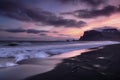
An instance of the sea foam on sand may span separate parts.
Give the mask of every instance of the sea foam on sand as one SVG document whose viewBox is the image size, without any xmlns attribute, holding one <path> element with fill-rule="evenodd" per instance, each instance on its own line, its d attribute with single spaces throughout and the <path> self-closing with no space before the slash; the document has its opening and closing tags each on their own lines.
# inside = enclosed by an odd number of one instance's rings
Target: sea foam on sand
<svg viewBox="0 0 120 80">
<path fill-rule="evenodd" d="M 0 50 L 0 58 L 2 58 L 6 59 L 11 58 L 15 60 L 13 62 L 9 62 L 9 60 L 1 64 L 0 62 L 0 67 L 4 67 L 15 66 L 17 62 L 25 59 L 38 58 L 46 58 L 52 55 L 55 55 L 63 53 L 72 51 L 77 50 L 85 49 L 90 48 L 96 47 L 104 45 L 117 44 L 120 42 L 110 41 L 96 41 L 94 42 L 90 41 L 92 42 L 87 42 L 81 43 L 81 42 L 66 44 L 66 43 L 61 45 L 61 44 L 52 45 L 48 45 L 47 43 L 43 45 L 31 46 L 33 45 L 29 46 L 25 46 L 11 47 L 1 47 Z"/>
<path fill-rule="evenodd" d="M 43 51 L 43 54 L 40 56 L 38 55 L 34 56 L 34 60 L 32 57 L 32 59 L 28 58 L 30 59 L 22 59 L 20 62 L 19 59 L 17 63 L 20 64 L 15 66 L 16 67 L 11 67 L 0 69 L 0 80 L 21 80 L 31 76 L 47 72 L 54 69 L 58 64 L 62 62 L 62 60 L 67 58 L 72 57 L 79 55 L 80 55 L 80 53 L 84 52 L 89 49 L 86 48 L 92 48 L 100 46 L 113 44 L 117 44 L 120 42 L 107 42 L 101 43 L 103 44 L 96 42 L 98 43 L 79 44 L 81 43 L 71 45 L 67 46 L 69 45 L 64 46 L 66 45 L 63 46 L 57 45 L 61 47 L 57 47 L 55 46 L 54 48 L 51 46 L 53 48 L 49 48 L 48 50 L 48 46 L 46 50 L 46 48 L 41 50 L 40 49 L 41 49 L 39 46 L 39 49 L 38 47 L 34 47 L 36 51 L 37 50 L 36 48 L 41 51 L 39 52 Z M 47 51 L 48 52 L 52 50 L 52 52 L 57 52 L 57 48 L 59 52 L 61 49 L 62 51 L 62 49 L 66 51 L 68 52 L 67 53 L 63 53 L 63 54 L 56 55 L 42 59 L 40 58 L 35 58 L 36 56 L 38 57 L 46 57 L 42 55 L 44 55 L 44 50 L 45 51 Z M 11 64 L 6 65 L 9 66 L 7 65 L 13 66 L 13 64 L 9 63 Z M 28 48 L 33 50 L 34 50 L 33 48 Z M 25 48 L 20 49 L 23 50 L 21 49 L 25 50 Z M 69 52 L 68 51 L 72 50 L 73 51 Z M 33 52 L 32 54 L 34 54 Z M 11 73 L 12 71 L 12 75 Z"/>
</svg>

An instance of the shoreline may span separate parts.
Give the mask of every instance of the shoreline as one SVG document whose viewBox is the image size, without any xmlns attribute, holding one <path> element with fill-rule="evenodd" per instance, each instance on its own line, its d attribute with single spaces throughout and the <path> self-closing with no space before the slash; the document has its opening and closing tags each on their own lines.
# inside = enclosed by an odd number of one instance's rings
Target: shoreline
<svg viewBox="0 0 120 80">
<path fill-rule="evenodd" d="M 85 49 L 92 48 L 100 46 L 115 44 L 116 44 L 120 43 L 120 42 L 105 41 L 101 42 L 97 41 L 98 42 L 94 42 L 78 43 L 67 44 L 61 45 L 62 44 L 56 45 L 58 44 L 54 45 L 48 45 L 50 46 L 45 45 L 43 46 L 41 45 L 37 46 L 23 47 L 14 47 L 4 48 L 0 48 L 0 58 L 1 60 L 4 59 L 3 61 L 0 61 L 0 67 L 7 67 L 14 66 L 18 65 L 16 63 L 22 60 L 36 58 L 47 58 L 52 56 L 59 55 L 69 52 L 77 50 L 81 50 Z M 8 60 L 11 59 L 11 61 Z"/>
<path fill-rule="evenodd" d="M 64 61 L 57 66 L 54 70 L 41 74 L 24 79 L 25 80 L 81 80 L 79 79 L 84 80 L 89 80 L 87 79 L 92 80 L 120 80 L 120 67 L 119 69 L 120 65 L 119 63 L 120 61 L 120 44 L 117 44 L 113 45 L 109 45 L 104 47 L 104 48 L 88 52 L 82 53 L 83 54 L 75 57 L 74 57 L 66 59 L 64 59 Z"/>
<path fill-rule="evenodd" d="M 69 56 L 68 55 L 69 53 L 73 53 L 71 52 L 69 52 L 65 54 L 65 57 L 64 55 L 63 57 L 64 53 L 59 55 L 57 55 L 44 59 L 35 58 L 33 59 L 29 59 L 23 60 L 18 62 L 19 65 L 11 67 L 5 68 L 0 70 L 0 76 L 1 74 L 0 79 L 1 80 L 14 80 L 12 79 L 16 80 L 20 80 L 34 75 L 40 74 L 51 71 L 51 70 L 55 70 L 54 69 L 58 64 L 62 63 L 63 59 L 74 56 L 76 55 L 74 54 L 79 55 L 80 55 L 80 51 L 81 53 L 84 52 L 85 52 L 85 50 L 81 51 L 83 50 L 78 50 L 78 52 Z M 14 73 L 18 73 L 17 75 Z M 12 72 L 13 74 L 10 73 Z M 17 76 L 14 76 L 15 75 Z"/>
<path fill-rule="evenodd" d="M 63 62 L 60 60 L 58 58 L 58 62 L 57 60 L 54 56 L 53 59 L 55 60 L 51 60 L 47 59 L 49 60 L 42 59 L 44 60 L 40 59 L 33 59 L 25 60 L 25 63 L 23 59 L 23 63 L 22 60 L 20 64 L 19 62 L 20 65 L 14 67 L 10 67 L 5 69 L 0 70 L 0 76 L 1 74 L 0 79 L 3 80 L 11 80 L 9 79 L 14 80 L 12 79 L 16 80 L 19 80 L 24 79 L 31 76 L 39 74 L 41 74 L 41 75 L 45 73 L 49 73 L 49 71 L 51 71 L 56 70 L 56 66 L 57 67 L 60 65 L 58 64 L 62 64 L 63 66 L 66 66 L 64 65 L 61 63 L 65 63 L 64 62 L 64 60 L 69 59 L 74 60 L 72 61 L 76 60 L 73 58 L 69 58 L 73 56 L 73 57 L 75 56 L 73 53 L 72 56 L 64 54 L 60 54 L 60 56 L 62 55 L 66 55 L 66 58 L 65 56 L 59 57 L 63 59 L 64 59 Z M 102 49 L 104 47 L 101 47 L 101 44 L 99 48 L 97 45 L 97 48 L 94 48 L 94 46 L 89 48 L 92 50 L 96 50 L 95 51 L 98 49 Z M 78 53 L 75 52 L 76 56 L 79 56 L 80 54 L 79 50 Z M 66 64 L 70 65 L 69 64 L 69 60 L 67 63 L 64 64 Z M 59 56 L 55 55 L 56 56 L 58 57 Z M 63 68 L 67 68 L 65 67 L 63 67 Z M 54 61 L 55 61 L 57 62 L 53 62 Z M 111 45 L 113 45 L 112 43 Z M 12 75 L 11 73 L 12 71 Z M 50 63 L 51 62 L 53 63 Z"/>
</svg>

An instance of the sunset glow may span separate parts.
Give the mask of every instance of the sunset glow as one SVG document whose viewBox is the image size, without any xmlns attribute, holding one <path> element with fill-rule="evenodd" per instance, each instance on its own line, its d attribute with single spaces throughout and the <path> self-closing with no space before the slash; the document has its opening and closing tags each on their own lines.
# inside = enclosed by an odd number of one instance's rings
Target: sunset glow
<svg viewBox="0 0 120 80">
<path fill-rule="evenodd" d="M 104 27 L 115 28 L 120 29 L 120 7 L 118 3 L 120 3 L 120 0 L 108 0 L 104 1 L 102 0 L 100 1 L 98 0 L 95 2 L 91 3 L 91 2 L 87 0 L 86 1 L 78 0 L 80 1 L 76 3 L 76 0 L 74 1 L 50 0 L 39 0 L 35 1 L 31 0 L 26 0 L 24 3 L 24 0 L 19 1 L 13 0 L 1 0 L 0 3 L 0 35 L 1 39 L 11 39 L 32 40 L 57 40 L 76 39 L 78 39 L 83 35 L 84 31 L 95 29 L 104 28 Z M 9 3 L 10 7 L 8 6 L 4 6 Z M 98 4 L 97 2 L 97 1 L 100 2 Z"/>
</svg>

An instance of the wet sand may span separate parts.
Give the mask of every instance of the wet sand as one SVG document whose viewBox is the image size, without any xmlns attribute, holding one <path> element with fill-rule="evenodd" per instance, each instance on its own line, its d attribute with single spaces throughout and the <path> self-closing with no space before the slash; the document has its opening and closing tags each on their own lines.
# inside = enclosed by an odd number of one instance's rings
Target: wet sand
<svg viewBox="0 0 120 80">
<path fill-rule="evenodd" d="M 42 74 L 37 74 L 39 75 L 34 76 L 24 79 L 25 80 L 120 80 L 120 44 L 116 44 L 118 45 L 113 45 L 107 46 L 103 48 L 96 50 L 88 52 L 86 52 L 81 55 L 79 55 L 75 57 L 64 59 L 62 63 L 58 64 L 53 70 Z"/>
<path fill-rule="evenodd" d="M 84 52 L 88 51 L 86 49 L 84 50 L 79 50 L 70 52 L 63 54 L 57 55 L 44 59 L 38 59 L 40 58 L 36 59 L 38 58 L 34 59 L 29 59 L 23 60 L 18 62 L 18 66 L 12 67 L 4 68 L 0 70 L 0 80 L 19 80 L 35 75 L 44 73 L 52 70 L 53 70 L 60 62 L 61 64 L 63 59 L 79 55 L 83 52 Z"/>
<path fill-rule="evenodd" d="M 92 70 L 90 70 L 95 68 L 93 67 L 92 68 L 88 66 L 88 62 L 92 60 L 89 60 L 89 57 L 85 58 L 83 57 L 85 56 L 81 57 L 80 56 L 81 52 L 82 53 L 90 51 L 88 49 L 83 49 L 85 50 L 80 50 L 69 52 L 65 54 L 55 55 L 55 56 L 44 59 L 29 59 L 23 60 L 18 62 L 19 65 L 14 67 L 10 67 L 2 69 L 0 69 L 0 80 L 22 80 L 20 79 L 29 80 L 67 80 L 66 76 L 64 79 L 64 76 L 68 75 L 68 80 L 70 75 L 71 76 L 72 73 L 77 73 L 74 71 L 78 71 L 78 69 L 80 69 L 79 72 L 81 72 L 80 75 L 83 74 L 81 75 L 87 76 L 85 75 L 92 76 L 92 74 L 96 74 L 94 76 L 96 75 L 99 76 L 99 73 L 100 75 L 102 74 L 98 72 L 95 70 L 93 71 L 96 71 L 97 73 L 97 74 L 92 71 Z M 96 50 L 99 49 L 104 49 L 104 47 L 93 48 L 93 45 L 90 50 L 91 51 L 92 50 L 97 51 L 98 53 L 100 52 Z M 78 79 L 80 78 L 74 79 L 74 78 L 73 76 L 70 80 L 80 80 Z M 93 64 L 92 66 L 99 67 L 99 65 L 97 64 Z M 99 58 L 101 59 L 105 58 L 101 56 Z M 92 55 L 93 55 L 94 58 L 95 56 L 96 55 L 91 54 Z M 87 54 L 92 53 L 90 52 Z M 80 57 L 80 58 L 78 58 L 76 57 Z M 79 75 L 79 73 L 76 74 Z M 111 50 L 113 49 L 112 47 Z M 84 53 L 86 54 L 88 53 Z M 94 54 L 96 54 L 95 52 Z M 81 55 L 82 56 L 84 54 Z M 91 63 L 90 65 L 91 67 Z M 37 76 L 34 76 L 35 75 Z M 31 76 L 33 77 L 30 77 Z"/>
</svg>

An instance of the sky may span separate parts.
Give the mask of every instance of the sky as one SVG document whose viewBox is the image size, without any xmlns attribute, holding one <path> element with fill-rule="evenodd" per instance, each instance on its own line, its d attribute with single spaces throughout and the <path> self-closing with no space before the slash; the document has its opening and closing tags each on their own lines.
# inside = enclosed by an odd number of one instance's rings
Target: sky
<svg viewBox="0 0 120 80">
<path fill-rule="evenodd" d="M 66 40 L 70 39 L 70 40 L 74 39 L 78 39 L 83 35 L 84 31 L 95 29 L 99 29 L 107 27 L 108 28 L 115 28 L 120 29 L 120 0 L 0 0 L 0 40 L 30 40 L 47 41 Z"/>
</svg>

